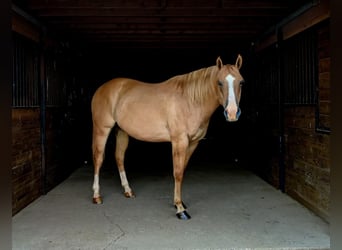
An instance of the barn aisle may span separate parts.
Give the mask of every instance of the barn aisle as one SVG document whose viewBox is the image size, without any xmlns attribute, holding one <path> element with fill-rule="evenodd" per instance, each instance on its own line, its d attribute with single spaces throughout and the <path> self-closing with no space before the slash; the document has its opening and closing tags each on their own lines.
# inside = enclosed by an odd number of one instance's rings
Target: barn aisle
<svg viewBox="0 0 342 250">
<path fill-rule="evenodd" d="M 116 169 L 104 168 L 101 174 L 100 184 L 104 202 L 101 206 L 91 204 L 92 166 L 80 167 L 66 180 L 46 195 L 41 197 L 13 217 L 12 233 L 13 249 L 29 250 L 48 249 L 163 249 L 324 249 L 330 249 L 329 225 L 295 201 L 266 183 L 258 177 L 243 169 L 232 166 L 201 164 L 192 164 L 186 171 L 183 192 L 183 198 L 193 219 L 186 221 L 177 220 L 172 204 L 173 190 L 173 180 L 170 171 L 128 171 L 128 179 L 137 196 L 134 200 L 123 197 Z"/>
</svg>

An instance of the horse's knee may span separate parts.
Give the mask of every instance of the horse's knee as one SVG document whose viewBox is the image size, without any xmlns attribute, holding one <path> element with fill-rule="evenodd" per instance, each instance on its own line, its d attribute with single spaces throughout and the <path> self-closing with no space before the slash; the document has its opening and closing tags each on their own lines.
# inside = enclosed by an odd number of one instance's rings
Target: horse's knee
<svg viewBox="0 0 342 250">
<path fill-rule="evenodd" d="M 180 169 L 174 169 L 174 179 L 177 181 L 182 181 L 184 173 L 184 170 Z"/>
<path fill-rule="evenodd" d="M 103 158 L 104 154 L 105 146 L 101 144 L 97 145 L 99 144 L 93 144 L 92 149 L 93 156 L 94 160 L 95 160 Z"/>
</svg>

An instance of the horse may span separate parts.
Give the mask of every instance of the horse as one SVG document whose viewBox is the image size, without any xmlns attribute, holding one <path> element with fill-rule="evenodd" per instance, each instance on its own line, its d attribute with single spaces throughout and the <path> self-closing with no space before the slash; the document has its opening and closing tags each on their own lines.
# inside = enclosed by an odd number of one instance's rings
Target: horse
<svg viewBox="0 0 342 250">
<path fill-rule="evenodd" d="M 242 65 L 242 56 L 238 54 L 235 65 L 229 64 L 224 65 L 220 57 L 216 58 L 216 65 L 196 70 L 186 74 L 177 75 L 162 82 L 152 84 L 128 78 L 115 78 L 101 85 L 95 92 L 91 101 L 91 107 L 93 127 L 92 142 L 92 149 L 94 169 L 93 192 L 93 204 L 102 204 L 99 181 L 100 169 L 104 159 L 104 154 L 107 138 L 113 127 L 117 125 L 115 153 L 115 159 L 124 192 L 124 196 L 129 198 L 136 197 L 127 180 L 124 164 L 124 157 L 129 141 L 129 137 L 148 142 L 171 142 L 172 148 L 172 155 L 174 186 L 174 205 L 177 210 L 176 215 L 179 219 L 186 220 L 191 218 L 181 197 L 181 190 L 184 172 L 191 156 L 201 140 L 206 134 L 211 116 L 219 106 L 223 106 L 225 119 L 229 122 L 237 121 L 241 113 L 239 106 L 241 95 L 241 86 L 244 80 L 239 71 Z"/>
</svg>

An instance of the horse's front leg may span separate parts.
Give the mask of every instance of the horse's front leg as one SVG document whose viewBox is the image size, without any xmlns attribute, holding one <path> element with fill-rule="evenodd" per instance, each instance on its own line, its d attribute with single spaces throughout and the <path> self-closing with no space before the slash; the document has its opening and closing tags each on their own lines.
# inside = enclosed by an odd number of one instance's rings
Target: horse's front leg
<svg viewBox="0 0 342 250">
<path fill-rule="evenodd" d="M 176 214 L 179 219 L 186 220 L 191 218 L 189 214 L 185 210 L 186 208 L 182 201 L 181 194 L 181 190 L 184 172 L 188 158 L 187 155 L 188 151 L 189 143 L 187 138 L 183 138 L 179 140 L 177 140 L 172 142 L 173 163 L 174 185 L 174 204 L 177 210 Z"/>
</svg>

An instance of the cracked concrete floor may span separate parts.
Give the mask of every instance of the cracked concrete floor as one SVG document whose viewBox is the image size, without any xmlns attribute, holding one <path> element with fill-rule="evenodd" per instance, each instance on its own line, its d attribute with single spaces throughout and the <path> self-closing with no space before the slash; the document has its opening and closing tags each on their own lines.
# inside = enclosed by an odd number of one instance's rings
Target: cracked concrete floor
<svg viewBox="0 0 342 250">
<path fill-rule="evenodd" d="M 225 166 L 221 166 L 189 166 L 185 175 L 183 187 L 183 199 L 192 218 L 188 221 L 181 221 L 176 218 L 172 203 L 173 191 L 173 179 L 170 173 L 162 172 L 158 173 L 128 172 L 128 178 L 137 198 L 127 199 L 123 195 L 116 169 L 103 169 L 100 180 L 101 190 L 104 201 L 102 205 L 91 204 L 92 166 L 78 168 L 69 178 L 47 194 L 41 197 L 13 217 L 12 230 L 13 249 L 31 250 L 64 249 L 62 250 L 78 249 L 208 249 L 330 249 L 329 225 L 291 198 L 270 186 L 258 177 L 243 169 Z"/>
</svg>

